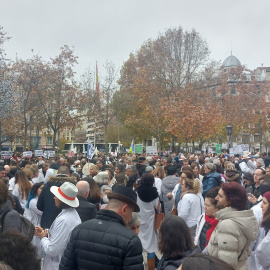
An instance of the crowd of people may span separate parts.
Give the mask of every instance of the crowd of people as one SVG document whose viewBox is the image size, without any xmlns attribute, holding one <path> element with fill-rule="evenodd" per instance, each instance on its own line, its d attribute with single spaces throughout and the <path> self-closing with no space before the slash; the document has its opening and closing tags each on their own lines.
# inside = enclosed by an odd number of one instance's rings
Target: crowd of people
<svg viewBox="0 0 270 270">
<path fill-rule="evenodd" d="M 26 159 L 21 159 L 19 155 L 10 160 L 0 161 L 0 269 L 42 269 L 47 270 L 62 269 L 146 269 L 150 270 L 199 269 L 241 269 L 261 270 L 270 269 L 270 254 L 269 250 L 270 236 L 270 153 L 255 154 L 245 151 L 242 155 L 230 156 L 225 152 L 221 154 L 196 154 L 186 153 L 177 155 L 173 153 L 159 156 L 125 154 L 114 157 L 100 153 L 90 160 L 81 154 L 71 157 L 61 155 L 48 159 L 41 157 Z M 32 239 L 28 239 L 22 232 L 22 216 L 30 220 L 35 226 L 35 232 Z M 157 224 L 158 213 L 164 213 L 164 218 L 161 223 Z"/>
</svg>

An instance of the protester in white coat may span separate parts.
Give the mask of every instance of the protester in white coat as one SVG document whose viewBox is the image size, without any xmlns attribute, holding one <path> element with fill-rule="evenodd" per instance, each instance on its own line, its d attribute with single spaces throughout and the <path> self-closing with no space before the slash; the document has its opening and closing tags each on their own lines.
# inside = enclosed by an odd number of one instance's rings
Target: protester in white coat
<svg viewBox="0 0 270 270">
<path fill-rule="evenodd" d="M 264 192 L 263 199 L 261 206 L 263 215 L 263 219 L 262 220 L 261 225 L 265 230 L 265 236 L 258 246 L 255 252 L 255 256 L 257 265 L 257 270 L 270 270 L 270 251 L 269 247 L 270 243 L 270 235 L 269 231 L 270 227 L 270 191 L 269 191 L 265 193 Z"/>
<path fill-rule="evenodd" d="M 138 235 L 141 241 L 143 248 L 147 253 L 147 262 L 149 270 L 153 270 L 155 265 L 155 253 L 158 249 L 158 238 L 157 233 L 154 229 L 155 212 L 158 210 L 160 204 L 159 201 L 159 196 L 156 187 L 153 186 L 155 180 L 152 174 L 147 173 L 142 176 L 141 181 L 141 186 L 138 187 L 137 192 L 138 196 L 137 199 L 137 203 L 140 208 L 139 214 L 141 219 L 141 223 L 140 230 Z"/>
<path fill-rule="evenodd" d="M 200 182 L 195 180 L 190 179 L 187 179 L 183 180 L 181 185 L 182 191 L 182 193 L 180 197 L 180 200 L 177 207 L 178 215 L 180 217 L 184 219 L 187 225 L 190 229 L 192 233 L 193 237 L 195 235 L 197 224 L 198 219 L 203 212 L 204 214 L 204 203 L 203 198 L 200 192 Z"/>
<path fill-rule="evenodd" d="M 57 270 L 59 266 L 62 255 L 70 238 L 71 233 L 74 228 L 82 222 L 77 212 L 74 208 L 78 207 L 79 202 L 76 196 L 78 192 L 77 187 L 73 184 L 68 182 L 64 182 L 60 187 L 54 186 L 51 187 L 50 190 L 55 196 L 54 198 L 56 207 L 63 209 L 56 218 L 52 224 L 49 231 L 45 230 L 38 226 L 35 229 L 35 234 L 40 236 L 41 244 L 45 254 L 43 270 Z"/>
<path fill-rule="evenodd" d="M 26 205 L 26 208 L 29 209 L 29 218 L 32 223 L 36 226 L 40 226 L 41 217 L 42 215 L 42 211 L 38 210 L 37 207 L 37 201 L 40 194 L 44 186 L 43 183 L 37 183 L 33 185 L 31 189 L 28 197 L 28 201 Z M 43 256 L 43 254 L 42 250 L 39 236 L 34 236 L 32 240 L 32 244 L 37 248 L 37 255 L 40 260 Z"/>
</svg>

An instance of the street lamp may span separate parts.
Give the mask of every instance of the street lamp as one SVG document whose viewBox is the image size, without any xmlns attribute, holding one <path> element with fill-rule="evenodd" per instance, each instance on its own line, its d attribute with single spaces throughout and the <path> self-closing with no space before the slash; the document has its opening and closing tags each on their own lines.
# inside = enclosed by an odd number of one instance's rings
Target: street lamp
<svg viewBox="0 0 270 270">
<path fill-rule="evenodd" d="M 232 128 L 233 128 L 231 124 L 230 124 L 227 126 L 226 127 L 228 138 L 228 142 L 229 148 L 230 150 L 230 145 L 232 132 Z"/>
</svg>

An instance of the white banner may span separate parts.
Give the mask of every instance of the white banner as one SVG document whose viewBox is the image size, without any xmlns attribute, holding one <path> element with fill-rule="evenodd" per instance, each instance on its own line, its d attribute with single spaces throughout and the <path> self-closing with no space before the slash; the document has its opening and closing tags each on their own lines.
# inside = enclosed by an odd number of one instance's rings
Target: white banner
<svg viewBox="0 0 270 270">
<path fill-rule="evenodd" d="M 1 151 L 1 158 L 4 159 L 10 159 L 12 157 L 13 153 L 12 151 Z"/>
<path fill-rule="evenodd" d="M 55 157 L 55 151 L 48 151 L 48 157 L 50 158 L 51 157 Z"/>
<path fill-rule="evenodd" d="M 43 150 L 36 150 L 35 149 L 34 154 L 36 157 L 41 156 L 43 156 Z"/>
<path fill-rule="evenodd" d="M 227 143 L 222 143 L 222 149 L 227 149 L 228 147 Z"/>
<path fill-rule="evenodd" d="M 27 158 L 32 157 L 32 151 L 25 151 L 27 152 L 23 152 L 23 157 Z"/>
<path fill-rule="evenodd" d="M 244 151 L 249 151 L 249 145 L 247 144 L 242 144 L 240 145 L 236 145 L 233 149 L 234 156 L 236 154 L 242 155 Z"/>
<path fill-rule="evenodd" d="M 158 155 L 157 146 L 147 146 L 146 149 L 146 153 L 150 155 Z"/>
</svg>

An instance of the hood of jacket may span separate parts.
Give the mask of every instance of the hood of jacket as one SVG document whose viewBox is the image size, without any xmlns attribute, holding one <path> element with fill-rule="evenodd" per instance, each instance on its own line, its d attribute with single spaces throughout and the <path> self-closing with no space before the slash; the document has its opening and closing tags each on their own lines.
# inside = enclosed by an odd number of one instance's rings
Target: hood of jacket
<svg viewBox="0 0 270 270">
<path fill-rule="evenodd" d="M 150 186 L 151 185 L 141 184 L 137 189 L 137 193 L 140 199 L 144 202 L 150 202 L 159 197 L 156 187 Z"/>
<path fill-rule="evenodd" d="M 237 171 L 235 170 L 227 170 L 225 174 L 226 179 L 229 181 L 234 181 L 238 179 L 240 177 Z"/>
<path fill-rule="evenodd" d="M 69 182 L 75 185 L 76 185 L 76 179 L 72 177 L 63 175 L 55 175 L 57 176 L 53 176 L 48 179 L 48 183 L 53 183 L 51 184 L 58 183 L 63 184 L 65 182 Z"/>
<path fill-rule="evenodd" d="M 214 178 L 219 181 L 221 180 L 221 175 L 219 173 L 215 172 L 211 172 L 211 173 L 205 175 L 206 178 Z"/>
<path fill-rule="evenodd" d="M 6 213 L 12 209 L 13 209 L 12 207 L 12 203 L 8 198 L 7 201 L 2 204 L 0 208 L 0 219 L 2 219 L 2 218 Z"/>
<path fill-rule="evenodd" d="M 236 223 L 243 233 L 247 238 L 249 241 L 253 241 L 257 239 L 258 234 L 258 230 L 257 219 L 256 219 L 252 210 L 247 210 L 239 211 L 235 209 L 230 207 L 225 207 L 227 208 L 222 209 L 214 214 L 215 217 L 220 221 L 224 220 L 229 219 Z"/>
<path fill-rule="evenodd" d="M 166 177 L 162 180 L 162 185 L 167 188 L 173 190 L 173 189 L 179 181 L 179 178 L 174 175 L 170 175 Z"/>
</svg>

